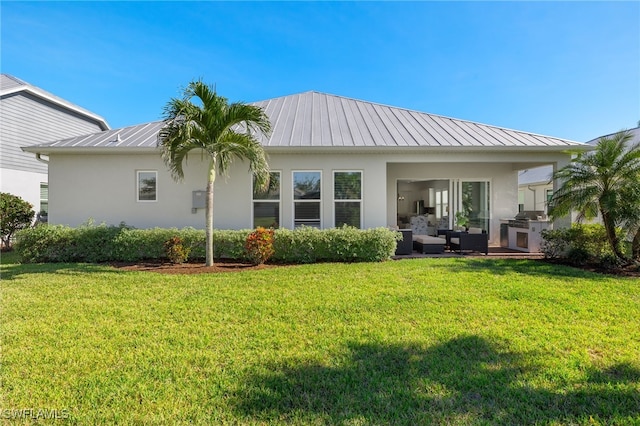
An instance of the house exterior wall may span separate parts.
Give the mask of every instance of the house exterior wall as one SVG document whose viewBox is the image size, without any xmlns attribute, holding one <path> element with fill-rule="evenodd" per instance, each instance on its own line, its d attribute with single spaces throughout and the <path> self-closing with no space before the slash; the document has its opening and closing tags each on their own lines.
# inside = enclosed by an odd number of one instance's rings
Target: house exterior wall
<svg viewBox="0 0 640 426">
<path fill-rule="evenodd" d="M 77 226 L 91 218 L 96 222 L 116 225 L 122 222 L 139 228 L 160 227 L 204 227 L 204 208 L 192 214 L 192 191 L 203 191 L 206 186 L 206 164 L 197 153 L 190 156 L 185 168 L 185 180 L 180 183 L 174 182 L 157 152 L 146 154 L 51 154 L 49 169 L 49 223 Z M 321 203 L 322 228 L 334 227 L 333 171 L 359 171 L 363 173 L 362 194 L 362 227 L 396 226 L 397 222 L 397 180 L 461 180 L 490 182 L 490 242 L 498 243 L 500 219 L 514 217 L 518 208 L 518 193 L 517 174 L 520 167 L 517 161 L 526 161 L 527 156 L 507 153 L 450 155 L 446 153 L 413 155 L 386 153 L 333 153 L 293 154 L 271 153 L 268 159 L 271 169 L 281 173 L 281 227 L 294 228 L 293 171 L 318 171 L 322 172 Z M 219 229 L 245 229 L 253 227 L 251 177 L 246 163 L 238 161 L 232 167 L 227 178 L 218 176 L 215 186 L 214 211 L 214 226 Z M 136 171 L 157 171 L 157 186 L 158 200 L 153 202 L 140 202 L 136 200 Z M 552 162 L 554 155 L 549 154 L 547 161 Z"/>
<path fill-rule="evenodd" d="M 32 204 L 36 215 L 40 210 L 40 183 L 46 183 L 48 178 L 47 173 L 38 173 L 4 168 L 0 169 L 0 180 L 2 183 L 2 188 L 1 192 L 4 192 L 19 196 L 24 200 Z"/>
<path fill-rule="evenodd" d="M 541 184 L 520 185 L 519 188 L 523 193 L 524 205 L 524 210 L 530 211 L 532 210 L 547 211 L 547 190 L 553 191 L 553 184 L 548 184 L 545 183 Z"/>
<path fill-rule="evenodd" d="M 157 153 L 150 154 L 104 155 L 55 154 L 50 156 L 49 175 L 49 223 L 77 226 L 92 218 L 96 223 L 118 224 L 123 221 L 129 225 L 141 228 L 158 227 L 204 227 L 204 209 L 198 209 L 196 214 L 192 214 L 192 191 L 204 190 L 206 186 L 206 164 L 197 153 L 189 157 L 185 170 L 185 180 L 181 183 L 175 183 Z M 281 227 L 293 228 L 293 196 L 292 171 L 322 171 L 322 227 L 334 227 L 333 212 L 333 171 L 363 171 L 363 228 L 386 226 L 386 161 L 384 156 L 374 155 L 347 156 L 338 154 L 326 155 L 297 155 L 275 154 L 269 156 L 269 163 L 272 170 L 281 172 Z M 214 205 L 214 227 L 221 229 L 244 229 L 252 227 L 252 197 L 251 178 L 247 164 L 238 161 L 233 165 L 227 178 L 218 176 L 215 184 Z M 156 170 L 158 174 L 158 202 L 136 202 L 136 172 L 141 170 Z"/>
<path fill-rule="evenodd" d="M 40 183 L 47 182 L 47 164 L 37 161 L 34 154 L 23 152 L 19 147 L 32 145 L 78 135 L 88 134 L 103 130 L 97 122 L 53 103 L 26 92 L 20 91 L 0 97 L 0 167 L 1 171 L 0 191 L 19 196 L 33 204 L 35 209 L 39 208 L 39 199 Z"/>
</svg>

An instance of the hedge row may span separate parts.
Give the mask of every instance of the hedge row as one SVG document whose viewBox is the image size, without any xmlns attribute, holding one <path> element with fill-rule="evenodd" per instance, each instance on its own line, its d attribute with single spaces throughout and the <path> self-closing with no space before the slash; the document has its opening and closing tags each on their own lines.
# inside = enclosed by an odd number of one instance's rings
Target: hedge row
<svg viewBox="0 0 640 426">
<path fill-rule="evenodd" d="M 205 256 L 205 231 L 191 228 L 177 229 L 136 229 L 122 225 L 118 226 L 90 225 L 74 228 L 58 225 L 43 225 L 18 232 L 15 248 L 24 263 L 55 262 L 134 262 L 148 260 L 167 260 L 163 243 L 175 236 L 180 237 L 186 247 L 190 247 L 190 260 L 202 260 Z M 283 263 L 346 262 L 379 261 L 389 259 L 394 253 L 400 233 L 384 228 L 361 230 L 345 227 L 336 229 L 319 230 L 312 228 L 302 228 L 295 230 L 280 229 L 275 231 L 274 254 L 270 262 Z M 252 230 L 214 230 L 214 256 L 215 260 L 228 259 L 245 262 L 250 260 L 244 247 L 247 236 Z"/>
<path fill-rule="evenodd" d="M 615 268 L 621 264 L 611 249 L 604 226 L 600 224 L 574 224 L 569 228 L 565 228 L 554 230 L 546 230 L 542 231 L 543 242 L 541 246 L 541 250 L 544 254 L 546 258 L 564 260 L 572 264 L 580 266 L 588 263 L 599 264 L 604 267 L 611 268 Z M 619 238 L 624 242 L 624 235 L 619 228 L 618 233 Z M 625 247 L 621 247 L 625 251 Z"/>
</svg>

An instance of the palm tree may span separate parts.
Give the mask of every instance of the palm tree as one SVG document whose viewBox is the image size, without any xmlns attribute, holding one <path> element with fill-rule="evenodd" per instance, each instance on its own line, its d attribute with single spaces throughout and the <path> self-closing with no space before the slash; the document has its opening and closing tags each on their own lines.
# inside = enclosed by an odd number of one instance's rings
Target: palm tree
<svg viewBox="0 0 640 426">
<path fill-rule="evenodd" d="M 616 226 L 623 226 L 628 222 L 633 222 L 633 216 L 638 208 L 638 191 L 633 190 L 638 184 L 640 173 L 640 144 L 631 147 L 627 146 L 633 135 L 627 131 L 622 131 L 610 136 L 600 138 L 595 151 L 580 154 L 568 165 L 554 173 L 554 178 L 563 182 L 561 187 L 552 197 L 549 204 L 549 212 L 552 217 L 560 217 L 568 214 L 575 209 L 578 214 L 577 220 L 593 218 L 600 214 L 610 246 L 617 257 L 624 259 L 620 239 L 616 231 Z"/>
<path fill-rule="evenodd" d="M 206 266 L 213 266 L 213 213 L 214 185 L 216 174 L 226 175 L 233 159 L 248 160 L 250 170 L 254 176 L 254 182 L 260 187 L 264 187 L 268 184 L 269 170 L 264 150 L 257 138 L 258 133 L 268 136 L 271 129 L 270 121 L 261 108 L 239 102 L 229 103 L 227 99 L 218 95 L 215 89 L 199 80 L 190 82 L 184 91 L 182 99 L 173 98 L 166 105 L 164 111 L 164 125 L 158 135 L 158 142 L 163 160 L 168 167 L 174 180 L 182 181 L 184 177 L 183 164 L 191 151 L 198 150 L 208 163 L 205 218 L 206 222 Z"/>
<path fill-rule="evenodd" d="M 634 182 L 630 182 L 622 191 L 621 198 L 624 202 L 619 205 L 619 214 L 622 226 L 627 232 L 632 241 L 631 252 L 632 259 L 640 262 L 640 172 Z"/>
</svg>

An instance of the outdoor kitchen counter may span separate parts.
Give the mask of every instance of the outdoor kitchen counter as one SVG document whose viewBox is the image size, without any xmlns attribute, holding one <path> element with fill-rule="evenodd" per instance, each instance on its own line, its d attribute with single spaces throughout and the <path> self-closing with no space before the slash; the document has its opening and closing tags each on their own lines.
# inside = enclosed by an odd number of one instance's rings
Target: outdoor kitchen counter
<svg viewBox="0 0 640 426">
<path fill-rule="evenodd" d="M 501 219 L 502 225 L 507 224 L 508 228 L 508 242 L 507 247 L 511 249 L 525 252 L 534 253 L 540 252 L 541 245 L 543 241 L 541 234 L 543 230 L 552 228 L 552 222 L 548 220 L 525 220 L 517 221 L 506 219 Z"/>
</svg>

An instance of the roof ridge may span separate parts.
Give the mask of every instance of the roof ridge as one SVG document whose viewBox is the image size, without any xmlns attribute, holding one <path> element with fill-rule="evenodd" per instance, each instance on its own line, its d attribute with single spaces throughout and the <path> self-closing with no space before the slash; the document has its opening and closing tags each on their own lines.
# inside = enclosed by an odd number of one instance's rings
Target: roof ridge
<svg viewBox="0 0 640 426">
<path fill-rule="evenodd" d="M 268 102 L 275 99 L 305 95 L 303 94 L 313 93 L 325 96 L 344 99 L 365 104 L 399 110 L 436 117 L 457 122 L 463 122 L 486 127 L 525 134 L 538 137 L 550 138 L 569 142 L 580 143 L 580 142 L 548 135 L 521 130 L 495 125 L 483 123 L 471 120 L 456 118 L 444 115 L 421 111 L 414 109 L 360 99 L 348 96 L 332 94 L 330 93 L 313 90 L 303 91 L 305 92 L 294 93 L 289 95 L 285 95 L 274 98 L 262 100 L 254 103 Z"/>
</svg>

